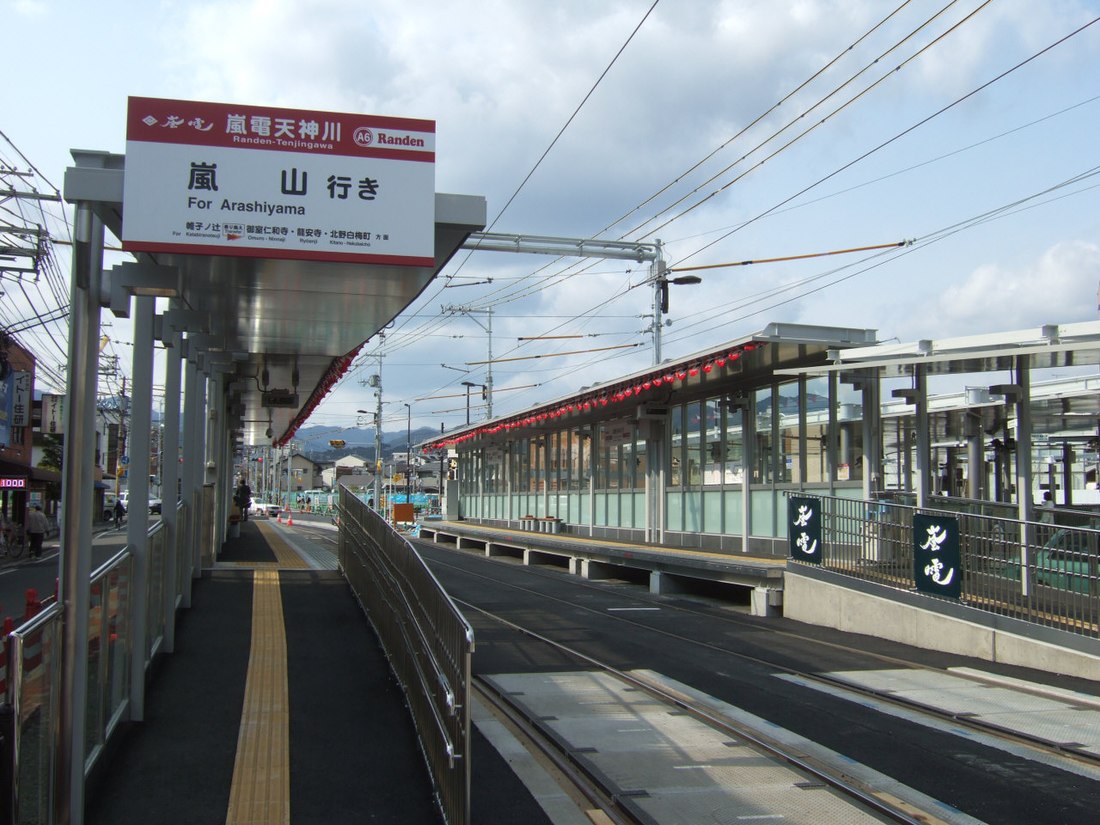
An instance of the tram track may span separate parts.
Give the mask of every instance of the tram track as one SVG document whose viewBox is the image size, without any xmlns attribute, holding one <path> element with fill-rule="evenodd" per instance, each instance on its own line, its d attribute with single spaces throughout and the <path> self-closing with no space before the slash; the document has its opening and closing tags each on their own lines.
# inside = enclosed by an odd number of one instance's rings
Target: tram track
<svg viewBox="0 0 1100 825">
<path fill-rule="evenodd" d="M 879 816 L 883 821 L 908 825 L 927 825 L 940 821 L 928 812 L 906 809 L 898 798 L 889 799 L 805 753 L 796 751 L 762 734 L 681 693 L 671 690 L 655 681 L 619 669 L 467 602 L 457 600 L 458 604 L 543 644 L 549 645 L 631 687 L 644 691 L 673 710 L 686 713 L 714 730 L 748 744 L 759 752 L 792 768 L 809 779 L 824 783 L 846 798 Z M 616 788 L 607 787 L 585 764 L 547 732 L 541 721 L 510 700 L 506 694 L 480 678 L 475 680 L 479 694 L 491 700 L 524 733 L 525 739 L 535 744 L 586 796 L 615 823 L 653 823 L 647 817 L 640 816 Z"/>
<path fill-rule="evenodd" d="M 678 633 L 636 617 L 633 610 L 613 610 L 595 607 L 485 573 L 474 571 L 465 566 L 436 558 L 430 563 L 522 594 L 528 605 L 540 598 L 626 626 L 665 637 L 670 640 L 764 668 L 778 676 L 865 704 L 896 709 L 907 718 L 919 717 L 927 727 L 945 730 L 963 730 L 997 743 L 1033 754 L 1025 757 L 1094 781 L 1100 776 L 1100 758 L 1080 751 L 1073 743 L 1056 742 L 1029 735 L 959 713 L 941 711 L 890 692 L 861 685 L 803 668 L 793 667 L 779 656 L 770 658 L 738 650 L 719 641 L 726 636 L 718 628 L 704 639 Z M 557 642 L 492 611 L 462 600 L 467 609 L 566 653 L 631 683 L 679 709 L 747 741 L 758 742 L 761 748 L 848 794 L 878 808 L 893 821 L 930 822 L 929 813 L 916 811 L 894 799 L 883 799 L 839 770 L 794 751 L 725 715 L 720 708 L 696 696 L 689 696 L 616 669 L 606 662 L 600 662 L 572 646 Z M 724 608 L 686 605 L 666 599 L 646 598 L 646 594 L 619 592 L 644 604 L 711 622 L 719 620 L 741 629 L 759 629 L 759 622 Z M 814 641 L 829 648 L 892 668 L 942 673 L 946 671 L 905 659 L 825 640 Z M 569 586 L 608 595 L 607 584 L 593 584 L 569 578 Z M 564 579 L 558 572 L 524 568 L 527 574 L 561 583 Z M 774 638 L 805 639 L 790 631 L 771 629 Z M 965 678 L 988 685 L 982 674 L 959 674 Z"/>
<path fill-rule="evenodd" d="M 569 795 L 592 821 L 604 825 L 636 825 L 640 821 L 621 805 L 620 800 L 589 773 L 582 764 L 550 737 L 545 735 L 545 729 L 519 706 L 485 680 L 475 677 L 472 684 L 479 698 L 489 710 L 536 759 L 560 786 L 567 789 Z"/>
</svg>

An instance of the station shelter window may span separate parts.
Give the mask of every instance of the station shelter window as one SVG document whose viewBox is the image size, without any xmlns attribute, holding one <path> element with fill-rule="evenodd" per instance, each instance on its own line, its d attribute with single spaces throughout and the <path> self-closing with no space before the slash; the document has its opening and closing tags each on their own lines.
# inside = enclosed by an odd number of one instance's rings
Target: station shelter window
<svg viewBox="0 0 1100 825">
<path fill-rule="evenodd" d="M 632 420 L 623 418 L 600 423 L 598 433 L 596 472 L 596 488 L 601 489 L 614 489 L 633 488 L 636 484 L 636 475 L 638 448 L 637 428 Z"/>
<path fill-rule="evenodd" d="M 773 387 L 766 387 L 751 393 L 752 407 L 755 418 L 753 459 L 754 465 L 750 483 L 759 484 L 773 484 L 775 460 L 772 420 L 776 406 L 773 400 Z"/>
<path fill-rule="evenodd" d="M 741 484 L 744 480 L 744 448 L 743 411 L 742 407 L 728 400 L 722 405 L 723 417 L 723 454 L 721 459 L 723 463 L 722 484 Z"/>
</svg>

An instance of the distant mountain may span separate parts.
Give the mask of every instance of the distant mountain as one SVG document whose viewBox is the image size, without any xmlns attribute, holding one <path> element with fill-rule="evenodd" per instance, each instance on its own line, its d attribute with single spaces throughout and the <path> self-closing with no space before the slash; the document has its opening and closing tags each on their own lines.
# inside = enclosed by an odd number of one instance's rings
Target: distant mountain
<svg viewBox="0 0 1100 825">
<path fill-rule="evenodd" d="M 373 428 L 352 427 L 341 429 L 328 427 L 314 426 L 299 429 L 292 440 L 298 447 L 299 451 L 315 458 L 336 458 L 350 454 L 365 456 L 373 455 L 375 440 L 375 432 Z M 395 432 L 382 432 L 382 451 L 384 458 L 395 452 L 404 452 L 410 435 L 406 429 Z M 421 442 L 438 435 L 438 431 L 429 427 L 422 427 L 411 430 L 411 442 L 414 446 Z M 343 440 L 346 446 L 334 449 L 329 443 L 334 440 Z"/>
</svg>

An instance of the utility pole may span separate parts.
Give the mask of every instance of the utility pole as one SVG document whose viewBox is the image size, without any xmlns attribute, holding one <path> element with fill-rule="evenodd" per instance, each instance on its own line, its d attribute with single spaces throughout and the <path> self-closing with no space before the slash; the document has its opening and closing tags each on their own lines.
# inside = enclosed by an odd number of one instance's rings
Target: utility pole
<svg viewBox="0 0 1100 825">
<path fill-rule="evenodd" d="M 375 508 L 381 508 L 381 479 L 383 470 L 382 457 L 382 380 L 382 365 L 384 354 L 385 329 L 379 332 L 379 338 L 376 352 L 378 360 L 377 372 L 364 381 L 360 380 L 360 385 L 374 388 L 376 397 L 376 410 L 374 414 L 374 420 L 375 432 L 373 498 Z"/>
<path fill-rule="evenodd" d="M 664 322 L 661 317 L 669 312 L 669 284 L 681 285 L 696 284 L 701 283 L 701 278 L 693 275 L 680 276 L 671 279 L 667 278 L 667 268 L 663 253 L 663 244 L 658 238 L 655 242 L 656 256 L 651 265 L 651 281 L 654 287 L 653 310 L 653 321 L 652 325 L 654 365 L 660 365 L 662 358 L 661 346 L 663 326 L 671 321 Z"/>
<path fill-rule="evenodd" d="M 488 359 L 486 363 L 487 374 L 485 388 L 485 397 L 487 408 L 487 419 L 493 418 L 492 398 L 493 382 L 492 369 L 493 360 L 492 347 L 492 308 L 480 309 L 464 306 L 452 306 L 444 307 L 444 312 L 465 314 L 487 332 L 488 338 Z M 486 323 L 482 323 L 473 313 L 485 313 L 487 318 Z"/>
<path fill-rule="evenodd" d="M 126 391 L 126 376 L 123 374 L 121 393 L 119 400 L 119 429 L 115 473 L 115 490 L 116 500 L 121 490 L 120 468 L 129 466 L 122 463 L 126 455 L 126 442 L 127 438 L 126 421 L 127 404 Z"/>
</svg>

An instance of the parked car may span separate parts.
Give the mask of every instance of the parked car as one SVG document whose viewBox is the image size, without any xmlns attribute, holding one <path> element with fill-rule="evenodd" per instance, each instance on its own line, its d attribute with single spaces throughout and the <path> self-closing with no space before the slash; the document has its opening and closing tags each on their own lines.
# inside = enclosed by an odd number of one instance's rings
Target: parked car
<svg viewBox="0 0 1100 825">
<path fill-rule="evenodd" d="M 148 502 L 149 506 L 149 512 L 152 514 L 160 514 L 162 511 L 162 501 L 158 498 L 150 498 Z"/>
</svg>

